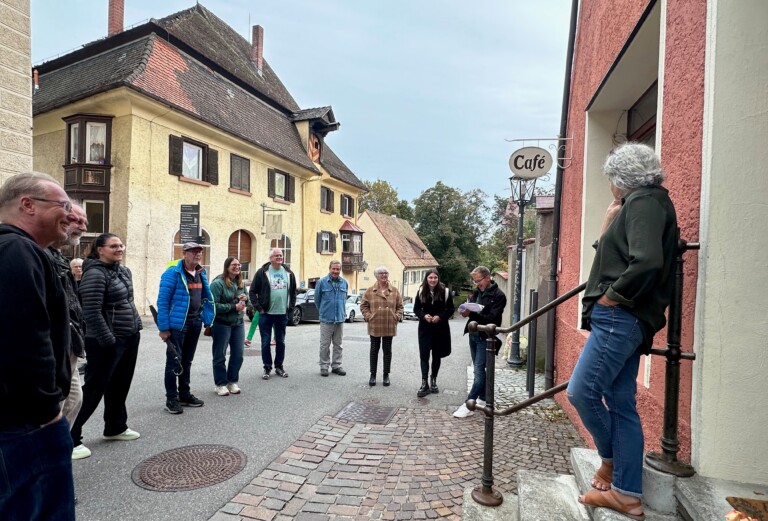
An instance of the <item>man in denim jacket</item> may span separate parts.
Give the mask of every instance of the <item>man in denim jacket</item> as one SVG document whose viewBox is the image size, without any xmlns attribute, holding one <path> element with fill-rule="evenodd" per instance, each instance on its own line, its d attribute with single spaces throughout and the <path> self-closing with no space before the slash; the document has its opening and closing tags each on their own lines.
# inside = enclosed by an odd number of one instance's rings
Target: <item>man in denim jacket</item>
<svg viewBox="0 0 768 521">
<path fill-rule="evenodd" d="M 342 263 L 338 260 L 332 260 L 329 265 L 329 274 L 319 280 L 315 288 L 315 304 L 319 311 L 320 325 L 320 357 L 319 361 L 321 376 L 328 377 L 330 363 L 332 373 L 342 376 L 347 375 L 342 366 L 342 345 L 343 325 L 346 318 L 346 302 L 348 291 L 348 282 L 340 275 Z M 330 345 L 332 341 L 333 348 L 332 361 L 330 355 Z"/>
</svg>

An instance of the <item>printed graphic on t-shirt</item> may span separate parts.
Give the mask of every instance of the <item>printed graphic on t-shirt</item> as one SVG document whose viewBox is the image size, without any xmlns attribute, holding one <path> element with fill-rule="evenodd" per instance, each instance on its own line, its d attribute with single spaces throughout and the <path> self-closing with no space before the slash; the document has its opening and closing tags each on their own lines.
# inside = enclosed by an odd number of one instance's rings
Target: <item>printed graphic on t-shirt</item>
<svg viewBox="0 0 768 521">
<path fill-rule="evenodd" d="M 287 289 L 288 284 L 285 276 L 285 272 L 270 272 L 270 284 L 271 290 L 282 290 Z"/>
</svg>

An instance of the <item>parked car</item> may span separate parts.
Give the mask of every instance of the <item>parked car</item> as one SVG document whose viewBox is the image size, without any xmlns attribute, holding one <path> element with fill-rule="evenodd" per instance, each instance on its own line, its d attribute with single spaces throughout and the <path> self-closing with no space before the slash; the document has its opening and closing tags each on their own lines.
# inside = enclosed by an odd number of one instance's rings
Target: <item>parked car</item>
<svg viewBox="0 0 768 521">
<path fill-rule="evenodd" d="M 403 318 L 409 320 L 418 320 L 418 318 L 415 314 L 413 310 L 414 308 L 414 304 L 413 302 L 409 302 L 405 304 L 404 305 L 404 309 Z"/>
<path fill-rule="evenodd" d="M 352 295 L 348 297 L 345 305 L 346 309 L 346 321 L 350 323 L 354 321 L 356 317 L 362 317 L 360 309 L 360 303 L 362 299 L 362 295 Z"/>
<path fill-rule="evenodd" d="M 314 289 L 310 289 L 303 292 L 299 292 L 296 299 L 296 304 L 289 317 L 288 318 L 288 325 L 297 326 L 300 322 L 313 321 L 319 321 L 319 313 L 314 302 Z"/>
</svg>

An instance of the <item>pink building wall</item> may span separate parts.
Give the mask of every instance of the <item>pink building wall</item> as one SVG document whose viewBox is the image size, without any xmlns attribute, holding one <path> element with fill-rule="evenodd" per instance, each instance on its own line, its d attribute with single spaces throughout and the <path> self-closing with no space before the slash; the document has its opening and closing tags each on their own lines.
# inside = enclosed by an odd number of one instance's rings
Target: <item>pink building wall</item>
<svg viewBox="0 0 768 521">
<path fill-rule="evenodd" d="M 706 4 L 693 0 L 666 0 L 666 41 L 659 47 L 664 47 L 663 108 L 657 134 L 661 133 L 661 159 L 668 176 L 665 183 L 675 203 L 682 238 L 694 243 L 698 239 L 701 172 Z M 558 295 L 578 285 L 580 268 L 583 153 L 585 144 L 585 110 L 649 3 L 630 0 L 584 0 L 581 5 L 573 66 L 568 136 L 574 138 L 567 156 L 574 158 L 563 176 L 562 221 L 560 240 L 561 271 L 559 275 Z M 649 389 L 638 384 L 638 404 L 645 432 L 646 450 L 658 450 L 663 427 L 664 361 L 661 357 L 653 357 Z M 569 378 L 588 333 L 577 329 L 575 324 L 578 308 L 576 298 L 559 307 L 557 318 L 555 374 L 556 384 Z M 695 252 L 686 254 L 683 309 L 682 350 L 691 352 L 693 343 L 693 323 L 697 269 Z M 691 376 L 691 361 L 682 363 L 679 407 L 681 459 L 690 460 Z M 564 395 L 560 394 L 557 399 L 587 441 L 591 444 L 591 439 Z M 654 341 L 655 346 L 666 345 L 666 331 L 661 331 Z"/>
</svg>

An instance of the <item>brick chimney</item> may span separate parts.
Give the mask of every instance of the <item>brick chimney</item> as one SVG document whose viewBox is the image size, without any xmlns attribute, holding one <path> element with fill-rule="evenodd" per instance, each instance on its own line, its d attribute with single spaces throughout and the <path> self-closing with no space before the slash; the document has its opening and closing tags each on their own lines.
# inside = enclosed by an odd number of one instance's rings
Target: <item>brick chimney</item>
<svg viewBox="0 0 768 521">
<path fill-rule="evenodd" d="M 124 0 L 109 0 L 108 23 L 108 36 L 114 35 L 123 31 L 124 27 Z"/>
<path fill-rule="evenodd" d="M 256 66 L 258 74 L 261 76 L 263 67 L 263 28 L 259 25 L 254 25 L 252 28 L 252 41 L 251 54 L 250 58 L 252 63 Z"/>
</svg>

